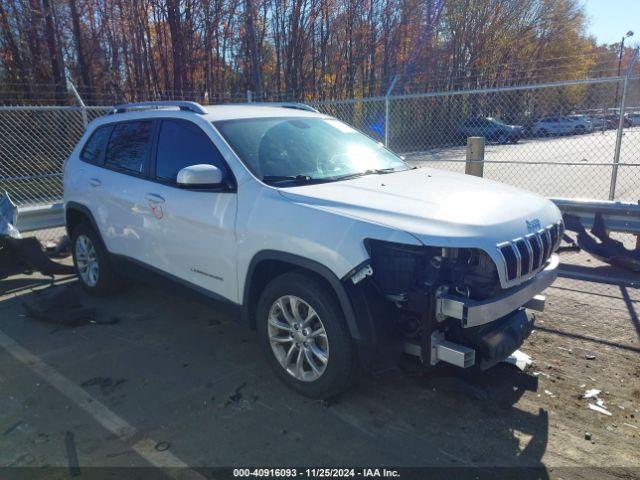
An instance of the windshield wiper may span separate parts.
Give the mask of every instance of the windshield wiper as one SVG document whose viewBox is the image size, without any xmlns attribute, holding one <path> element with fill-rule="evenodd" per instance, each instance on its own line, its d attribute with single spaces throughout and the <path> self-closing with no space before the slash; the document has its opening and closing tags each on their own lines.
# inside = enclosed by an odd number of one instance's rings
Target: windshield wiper
<svg viewBox="0 0 640 480">
<path fill-rule="evenodd" d="M 311 176 L 305 175 L 286 176 L 272 175 L 267 175 L 262 177 L 262 180 L 267 183 L 274 182 L 283 182 L 290 181 L 295 182 L 301 184 L 313 182 L 315 180 Z"/>
<path fill-rule="evenodd" d="M 384 174 L 393 173 L 397 171 L 395 167 L 388 167 L 390 168 L 373 169 L 369 169 L 361 172 L 357 172 L 338 176 L 319 178 L 314 178 L 308 175 L 283 176 L 273 175 L 267 175 L 262 177 L 262 180 L 267 183 L 294 182 L 298 184 L 323 183 L 327 183 L 375 174 Z"/>
<path fill-rule="evenodd" d="M 401 170 L 396 170 L 393 166 L 388 168 L 376 169 L 370 169 L 360 172 L 342 175 L 328 178 L 332 181 L 336 181 L 360 177 L 368 175 L 377 174 L 384 174 L 393 173 Z"/>
</svg>

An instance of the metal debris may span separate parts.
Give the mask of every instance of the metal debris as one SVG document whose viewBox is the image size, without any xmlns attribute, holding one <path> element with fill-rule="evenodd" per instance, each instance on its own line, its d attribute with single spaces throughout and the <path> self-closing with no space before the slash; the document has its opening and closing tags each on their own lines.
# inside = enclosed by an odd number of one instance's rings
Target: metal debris
<svg viewBox="0 0 640 480">
<path fill-rule="evenodd" d="M 566 214 L 563 215 L 566 229 L 577 233 L 577 243 L 581 249 L 587 252 L 596 258 L 612 265 L 631 270 L 636 272 L 640 272 L 640 249 L 630 250 L 626 248 L 623 243 L 610 238 L 601 213 L 595 213 L 594 222 L 590 232 L 586 230 L 577 216 Z"/>
</svg>

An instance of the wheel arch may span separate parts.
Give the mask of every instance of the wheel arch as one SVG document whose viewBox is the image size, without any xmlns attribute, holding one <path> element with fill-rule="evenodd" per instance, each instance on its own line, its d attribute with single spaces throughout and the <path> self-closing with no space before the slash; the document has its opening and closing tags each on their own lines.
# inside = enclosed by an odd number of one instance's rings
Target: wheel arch
<svg viewBox="0 0 640 480">
<path fill-rule="evenodd" d="M 273 250 L 263 250 L 254 255 L 248 267 L 243 292 L 243 306 L 242 310 L 243 322 L 255 329 L 255 311 L 260 294 L 269 281 L 276 276 L 291 270 L 300 270 L 309 272 L 327 284 L 335 295 L 343 311 L 352 338 L 359 340 L 362 335 L 348 293 L 340 279 L 327 267 L 316 261 L 290 253 Z"/>
<path fill-rule="evenodd" d="M 106 249 L 105 245 L 95 220 L 89 208 L 82 204 L 75 202 L 67 202 L 65 209 L 65 221 L 67 234 L 71 239 L 72 232 L 81 222 L 87 222 L 96 233 L 102 245 Z"/>
</svg>

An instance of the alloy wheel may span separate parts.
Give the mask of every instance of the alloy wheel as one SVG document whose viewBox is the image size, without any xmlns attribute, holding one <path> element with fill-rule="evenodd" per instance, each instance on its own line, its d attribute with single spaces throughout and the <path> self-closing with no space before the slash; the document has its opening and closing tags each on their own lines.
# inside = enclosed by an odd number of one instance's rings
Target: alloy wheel
<svg viewBox="0 0 640 480">
<path fill-rule="evenodd" d="M 325 371 L 329 360 L 329 344 L 325 328 L 318 314 L 305 300 L 293 295 L 287 295 L 279 298 L 273 303 L 269 311 L 268 320 L 268 332 L 271 348 L 280 365 L 291 375 L 300 381 L 309 382 L 319 379 Z"/>
<path fill-rule="evenodd" d="M 89 287 L 94 287 L 98 283 L 99 277 L 99 263 L 96 250 L 90 238 L 85 235 L 79 235 L 76 240 L 75 247 L 75 253 L 77 268 L 82 281 Z"/>
</svg>

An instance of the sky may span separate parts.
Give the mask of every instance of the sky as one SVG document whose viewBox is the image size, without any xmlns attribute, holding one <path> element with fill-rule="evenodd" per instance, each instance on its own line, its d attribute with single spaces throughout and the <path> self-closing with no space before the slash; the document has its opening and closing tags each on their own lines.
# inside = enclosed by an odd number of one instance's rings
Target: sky
<svg viewBox="0 0 640 480">
<path fill-rule="evenodd" d="M 625 45 L 640 45 L 640 0 L 583 0 L 586 12 L 590 22 L 589 27 L 589 33 L 597 38 L 599 43 L 618 43 L 627 31 L 633 30 L 636 34 L 625 41 Z"/>
</svg>

